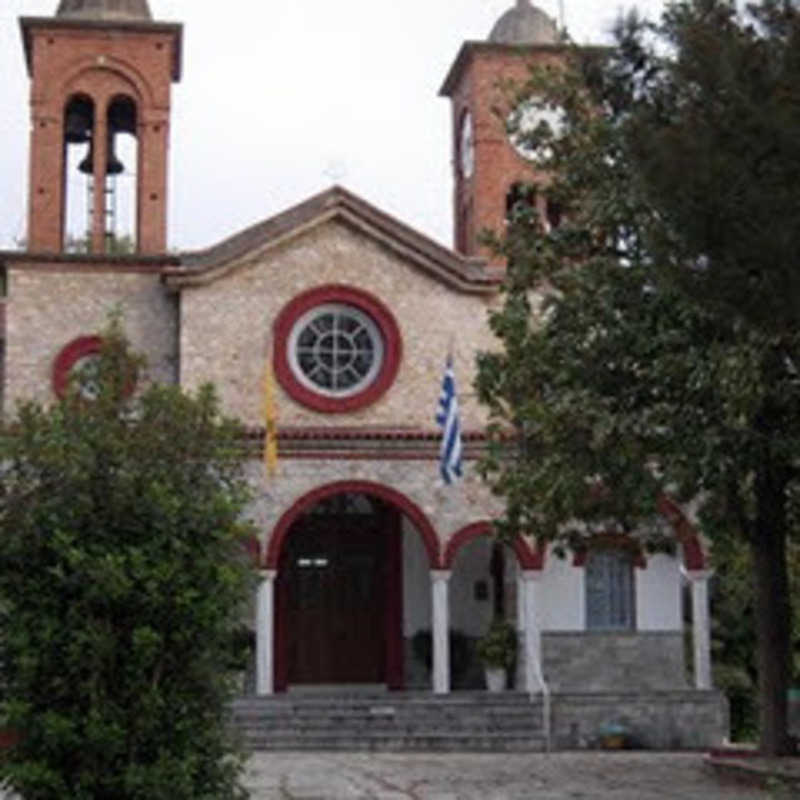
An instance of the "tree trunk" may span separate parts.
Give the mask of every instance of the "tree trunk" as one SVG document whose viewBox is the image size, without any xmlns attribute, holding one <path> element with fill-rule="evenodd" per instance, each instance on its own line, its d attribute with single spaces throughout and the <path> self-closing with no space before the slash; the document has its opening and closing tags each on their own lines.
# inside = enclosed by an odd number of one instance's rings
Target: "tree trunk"
<svg viewBox="0 0 800 800">
<path fill-rule="evenodd" d="M 781 481 L 773 482 L 770 475 L 758 475 L 756 483 L 757 518 L 754 535 L 750 541 L 754 570 L 755 615 L 758 672 L 760 751 L 764 756 L 781 756 L 793 753 L 792 743 L 788 733 L 788 710 L 787 695 L 791 674 L 791 607 L 789 597 L 786 552 L 786 524 L 785 487 Z"/>
</svg>

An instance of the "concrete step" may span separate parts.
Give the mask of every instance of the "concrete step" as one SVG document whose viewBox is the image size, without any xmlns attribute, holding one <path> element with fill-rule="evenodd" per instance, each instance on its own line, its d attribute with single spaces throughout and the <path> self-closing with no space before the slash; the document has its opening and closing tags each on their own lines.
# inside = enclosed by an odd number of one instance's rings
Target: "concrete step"
<svg viewBox="0 0 800 800">
<path fill-rule="evenodd" d="M 465 751 L 540 751 L 544 749 L 540 702 L 531 702 L 526 694 L 508 692 L 495 695 L 479 692 L 436 696 L 424 693 L 326 694 L 313 693 L 239 698 L 232 705 L 232 721 L 245 746 L 252 750 L 298 750 Z"/>
</svg>

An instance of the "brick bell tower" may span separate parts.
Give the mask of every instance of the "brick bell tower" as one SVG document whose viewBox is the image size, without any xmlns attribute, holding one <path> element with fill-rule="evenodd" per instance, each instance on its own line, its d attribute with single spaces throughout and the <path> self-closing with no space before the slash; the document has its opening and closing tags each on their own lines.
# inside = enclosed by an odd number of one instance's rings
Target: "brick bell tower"
<svg viewBox="0 0 800 800">
<path fill-rule="evenodd" d="M 486 41 L 468 41 L 463 44 L 440 90 L 440 95 L 451 98 L 452 116 L 452 160 L 454 175 L 454 247 L 462 255 L 489 257 L 498 267 L 497 261 L 480 242 L 480 234 L 486 229 L 502 235 L 509 210 L 520 197 L 521 186 L 545 178 L 532 156 L 507 131 L 506 115 L 513 111 L 501 85 L 507 82 L 521 83 L 527 78 L 531 65 L 560 64 L 563 58 L 563 48 L 555 21 L 528 0 L 516 0 L 516 5 L 500 17 Z M 535 200 L 545 220 L 555 221 L 557 210 L 544 208 L 542 197 Z"/>
<path fill-rule="evenodd" d="M 131 203 L 135 220 L 133 231 L 136 251 L 146 255 L 166 252 L 167 167 L 171 92 L 171 83 L 180 79 L 181 63 L 182 25 L 153 21 L 147 0 L 61 0 L 54 18 L 24 17 L 20 20 L 28 71 L 32 80 L 30 101 L 31 115 L 28 250 L 41 253 L 59 253 L 65 251 L 68 184 L 72 171 L 67 154 L 71 145 L 84 145 L 85 154 L 77 169 L 88 177 L 85 231 L 91 253 L 108 253 L 115 232 L 109 224 L 115 176 L 123 172 L 133 176 L 135 196 Z M 123 164 L 115 154 L 115 139 L 122 133 L 135 138 L 135 164 Z"/>
</svg>

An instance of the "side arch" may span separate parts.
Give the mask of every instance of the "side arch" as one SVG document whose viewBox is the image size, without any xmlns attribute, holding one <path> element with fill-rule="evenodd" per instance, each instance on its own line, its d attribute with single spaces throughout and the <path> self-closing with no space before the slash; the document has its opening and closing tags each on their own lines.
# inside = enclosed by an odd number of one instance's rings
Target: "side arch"
<svg viewBox="0 0 800 800">
<path fill-rule="evenodd" d="M 695 525 L 691 522 L 675 500 L 665 494 L 661 494 L 657 502 L 657 510 L 662 514 L 673 529 L 677 541 L 682 545 L 685 568 L 690 571 L 699 571 L 707 568 L 707 557 L 701 543 L 699 533 Z"/>
<path fill-rule="evenodd" d="M 483 536 L 488 536 L 492 534 L 492 522 L 484 520 L 463 527 L 449 538 L 442 560 L 442 568 L 448 570 L 452 569 L 456 556 L 461 548 L 476 538 Z M 509 544 L 516 556 L 521 568 L 527 570 L 540 570 L 544 567 L 545 552 L 544 548 L 540 546 L 534 551 L 520 536 L 516 536 Z"/>
<path fill-rule="evenodd" d="M 264 567 L 268 569 L 277 569 L 282 548 L 291 527 L 299 516 L 324 499 L 347 492 L 366 494 L 388 502 L 402 511 L 416 527 L 424 543 L 431 569 L 436 569 L 439 565 L 439 542 L 435 530 L 422 510 L 412 501 L 402 493 L 385 485 L 368 481 L 339 481 L 315 489 L 302 496 L 282 515 L 273 529 L 268 544 Z"/>
</svg>

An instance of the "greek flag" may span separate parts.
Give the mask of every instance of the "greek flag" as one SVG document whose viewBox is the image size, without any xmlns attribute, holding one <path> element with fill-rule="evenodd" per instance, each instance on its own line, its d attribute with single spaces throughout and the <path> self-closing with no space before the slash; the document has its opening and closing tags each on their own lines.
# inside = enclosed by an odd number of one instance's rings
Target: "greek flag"
<svg viewBox="0 0 800 800">
<path fill-rule="evenodd" d="M 439 402 L 439 410 L 436 416 L 436 422 L 443 430 L 443 434 L 440 453 L 440 473 L 446 485 L 452 484 L 455 478 L 460 478 L 462 474 L 461 466 L 462 446 L 458 406 L 455 383 L 452 356 L 448 355 Z"/>
</svg>

